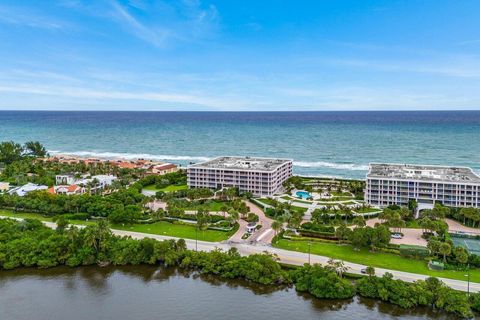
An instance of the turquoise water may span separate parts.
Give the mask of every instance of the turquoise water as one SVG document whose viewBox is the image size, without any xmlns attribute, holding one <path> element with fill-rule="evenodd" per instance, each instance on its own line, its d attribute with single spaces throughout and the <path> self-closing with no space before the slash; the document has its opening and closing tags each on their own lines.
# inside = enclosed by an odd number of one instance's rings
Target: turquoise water
<svg viewBox="0 0 480 320">
<path fill-rule="evenodd" d="M 297 191 L 296 194 L 296 196 L 301 198 L 304 199 L 309 199 L 311 196 L 309 192 L 305 191 Z"/>
<path fill-rule="evenodd" d="M 42 141 L 50 151 L 69 153 L 86 156 L 123 157 L 131 158 L 146 157 L 178 163 L 184 165 L 222 155 L 243 155 L 294 158 L 294 170 L 296 174 L 323 175 L 357 178 L 365 177 L 369 162 L 386 162 L 470 166 L 480 173 L 480 111 L 450 112 L 225 112 L 29 112 L 1 111 L 0 116 L 0 140 L 14 140 L 20 142 L 33 139 Z"/>
</svg>

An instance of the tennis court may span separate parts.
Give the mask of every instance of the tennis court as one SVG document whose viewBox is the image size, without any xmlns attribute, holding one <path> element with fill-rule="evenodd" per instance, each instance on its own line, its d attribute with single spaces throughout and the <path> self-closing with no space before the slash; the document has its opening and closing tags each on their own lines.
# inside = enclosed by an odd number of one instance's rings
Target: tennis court
<svg viewBox="0 0 480 320">
<path fill-rule="evenodd" d="M 459 246 L 463 247 L 469 251 L 469 253 L 475 254 L 476 255 L 480 255 L 480 240 L 472 238 L 462 237 L 460 237 L 452 235 L 451 238 L 455 246 Z"/>
</svg>

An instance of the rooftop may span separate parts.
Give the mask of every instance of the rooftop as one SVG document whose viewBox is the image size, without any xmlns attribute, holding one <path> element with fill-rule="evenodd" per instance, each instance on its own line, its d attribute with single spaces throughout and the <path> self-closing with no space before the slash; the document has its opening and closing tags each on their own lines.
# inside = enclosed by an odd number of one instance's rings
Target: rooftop
<svg viewBox="0 0 480 320">
<path fill-rule="evenodd" d="M 457 167 L 437 166 L 423 165 L 401 164 L 384 164 L 372 163 L 370 167 L 367 177 L 391 178 L 411 180 L 439 181 L 456 182 L 461 182 L 480 183 L 480 177 L 473 172 L 471 168 L 465 167 Z"/>
<path fill-rule="evenodd" d="M 212 160 L 192 165 L 188 167 L 199 168 L 229 169 L 240 170 L 272 171 L 284 164 L 293 161 L 288 159 L 263 158 L 251 157 L 219 157 Z"/>
</svg>

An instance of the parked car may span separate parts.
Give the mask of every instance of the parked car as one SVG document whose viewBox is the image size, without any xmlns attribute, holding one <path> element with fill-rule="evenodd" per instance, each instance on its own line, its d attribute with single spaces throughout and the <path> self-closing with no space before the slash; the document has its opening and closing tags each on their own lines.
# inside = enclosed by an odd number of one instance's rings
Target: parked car
<svg viewBox="0 0 480 320">
<path fill-rule="evenodd" d="M 391 236 L 391 238 L 396 239 L 402 239 L 403 237 L 403 235 L 399 233 L 392 233 Z"/>
</svg>

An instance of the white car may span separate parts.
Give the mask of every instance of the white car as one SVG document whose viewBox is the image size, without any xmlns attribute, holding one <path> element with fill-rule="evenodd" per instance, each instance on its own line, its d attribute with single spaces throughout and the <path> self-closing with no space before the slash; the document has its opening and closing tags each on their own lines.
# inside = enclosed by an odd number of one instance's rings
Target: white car
<svg viewBox="0 0 480 320">
<path fill-rule="evenodd" d="M 396 239 L 401 239 L 403 238 L 402 234 L 396 233 L 392 233 L 391 236 L 391 238 Z"/>
</svg>

